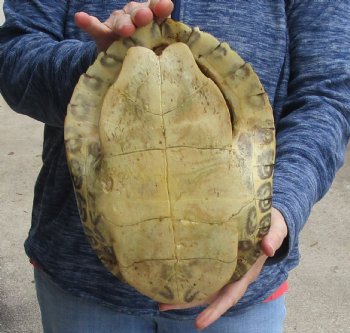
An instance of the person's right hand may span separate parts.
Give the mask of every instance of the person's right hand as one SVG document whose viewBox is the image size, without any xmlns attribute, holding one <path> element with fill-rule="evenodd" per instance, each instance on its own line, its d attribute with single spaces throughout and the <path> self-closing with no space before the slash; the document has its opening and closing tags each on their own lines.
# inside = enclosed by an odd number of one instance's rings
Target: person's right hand
<svg viewBox="0 0 350 333">
<path fill-rule="evenodd" d="M 105 51 L 119 36 L 124 37 L 130 37 L 135 31 L 136 27 L 144 26 L 151 22 L 154 19 L 158 21 L 162 21 L 170 15 L 173 9 L 173 4 L 171 0 L 148 0 L 147 2 L 141 3 L 132 1 L 125 5 L 123 9 L 114 11 L 106 21 L 102 23 L 95 17 L 83 12 L 75 13 L 75 22 L 78 27 L 89 34 L 95 41 L 99 51 Z"/>
</svg>

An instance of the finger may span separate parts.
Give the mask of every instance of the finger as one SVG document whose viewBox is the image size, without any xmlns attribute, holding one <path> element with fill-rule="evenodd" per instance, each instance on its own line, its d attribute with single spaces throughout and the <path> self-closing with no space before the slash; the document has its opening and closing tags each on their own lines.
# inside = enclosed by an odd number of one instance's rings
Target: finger
<svg viewBox="0 0 350 333">
<path fill-rule="evenodd" d="M 270 257 L 274 256 L 276 250 L 280 248 L 284 239 L 287 235 L 288 231 L 286 223 L 283 216 L 279 211 L 272 207 L 271 218 L 271 226 L 269 231 L 267 235 L 262 239 L 261 246 L 262 249 L 265 254 Z"/>
<path fill-rule="evenodd" d="M 130 14 L 135 10 L 141 8 L 148 8 L 149 6 L 148 2 L 142 2 L 130 1 L 123 7 L 123 11 L 128 14 Z"/>
<path fill-rule="evenodd" d="M 148 7 L 148 3 L 140 3 L 132 1 L 133 2 L 129 2 L 126 6 L 124 6 L 123 10 L 125 14 L 130 15 L 132 21 L 135 26 L 138 27 L 144 26 L 151 22 L 153 18 L 153 14 L 152 10 Z"/>
<path fill-rule="evenodd" d="M 117 10 L 112 13 L 112 14 L 104 23 L 113 33 L 119 36 L 124 37 L 129 37 L 134 33 L 136 28 L 132 20 L 130 15 L 126 13 L 122 10 Z"/>
<path fill-rule="evenodd" d="M 230 308 L 237 303 L 237 302 L 243 295 L 247 287 L 244 281 L 240 280 L 236 282 L 228 285 L 222 289 L 218 297 L 204 310 L 200 313 L 196 319 L 195 325 L 197 329 L 202 330 L 210 325 L 218 319 Z"/>
<path fill-rule="evenodd" d="M 131 12 L 130 15 L 133 22 L 136 27 L 140 27 L 144 26 L 148 24 L 152 21 L 153 17 L 153 15 L 152 11 L 148 8 L 138 8 Z"/>
<path fill-rule="evenodd" d="M 150 10 L 151 9 L 155 16 L 161 19 L 164 19 L 170 16 L 174 8 L 174 5 L 172 1 L 170 0 L 150 0 L 148 1 L 149 5 Z"/>
<path fill-rule="evenodd" d="M 112 34 L 111 30 L 104 24 L 99 21 L 96 17 L 88 15 L 88 14 L 84 12 L 80 12 L 75 14 L 75 24 L 81 29 L 86 32 L 93 38 L 98 38 L 102 36 L 103 35 L 107 36 L 111 36 Z"/>
<path fill-rule="evenodd" d="M 171 0 L 150 0 L 147 2 L 141 3 L 133 1 L 124 6 L 123 10 L 118 10 L 113 12 L 111 16 L 104 23 L 111 31 L 117 35 L 124 37 L 130 37 L 135 31 L 137 27 L 144 26 L 151 22 L 154 16 L 158 17 L 162 19 L 168 17 L 171 13 L 173 9 L 173 4 Z"/>
<path fill-rule="evenodd" d="M 208 301 L 197 301 L 199 302 L 195 302 L 180 304 L 165 304 L 163 303 L 159 304 L 159 310 L 162 311 L 175 310 L 184 309 L 188 309 L 194 307 L 207 305 L 208 303 Z"/>
<path fill-rule="evenodd" d="M 204 310 L 200 313 L 196 319 L 196 323 L 195 324 L 197 329 L 201 330 L 209 326 L 223 315 L 227 310 L 233 306 L 242 298 L 246 291 L 249 285 L 257 278 L 260 273 L 265 262 L 267 257 L 263 255 L 264 256 L 259 257 L 255 264 L 252 267 L 241 279 L 233 283 L 229 284 L 222 289 L 215 300 Z"/>
</svg>

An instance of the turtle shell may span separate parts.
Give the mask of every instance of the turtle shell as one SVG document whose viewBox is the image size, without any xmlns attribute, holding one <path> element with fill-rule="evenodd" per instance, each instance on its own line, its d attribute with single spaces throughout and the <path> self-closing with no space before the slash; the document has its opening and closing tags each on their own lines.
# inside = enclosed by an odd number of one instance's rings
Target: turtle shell
<svg viewBox="0 0 350 333">
<path fill-rule="evenodd" d="M 271 205 L 273 168 L 275 153 L 274 121 L 268 98 L 255 72 L 227 43 L 222 43 L 209 34 L 168 19 L 160 25 L 154 22 L 137 30 L 131 38 L 118 39 L 105 53 L 100 53 L 95 62 L 80 79 L 73 93 L 65 122 L 65 141 L 68 163 L 74 185 L 79 211 L 86 235 L 103 264 L 116 276 L 158 302 L 183 303 L 205 299 L 230 282 L 241 278 L 259 256 L 261 239 L 269 230 Z"/>
</svg>

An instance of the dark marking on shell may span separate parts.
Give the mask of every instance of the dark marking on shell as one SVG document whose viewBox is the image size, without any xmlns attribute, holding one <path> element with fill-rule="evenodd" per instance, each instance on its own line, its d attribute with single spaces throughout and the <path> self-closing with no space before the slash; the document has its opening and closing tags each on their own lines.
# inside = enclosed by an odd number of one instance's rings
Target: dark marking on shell
<svg viewBox="0 0 350 333">
<path fill-rule="evenodd" d="M 83 183 L 83 177 L 80 175 L 74 175 L 73 173 L 72 178 L 72 179 L 75 189 L 77 190 L 81 190 Z"/>
<path fill-rule="evenodd" d="M 95 212 L 96 212 L 95 200 L 89 197 L 89 202 L 91 210 L 90 208 L 89 213 L 89 218 L 91 222 L 95 227 L 102 223 L 104 219 L 103 219 L 102 215 L 98 214 L 96 216 Z"/>
<path fill-rule="evenodd" d="M 225 48 L 222 44 L 221 42 L 214 50 L 214 52 L 216 52 L 219 54 L 217 55 L 218 57 L 225 56 L 223 57 L 227 56 L 227 48 Z"/>
<path fill-rule="evenodd" d="M 274 130 L 269 128 L 261 128 L 255 132 L 255 136 L 257 143 L 265 145 L 267 145 L 271 144 L 274 139 Z"/>
<path fill-rule="evenodd" d="M 104 53 L 104 54 L 101 58 L 100 63 L 101 61 L 102 66 L 109 68 L 114 67 L 119 61 L 119 63 L 122 62 L 115 57 L 106 53 Z"/>
<path fill-rule="evenodd" d="M 253 265 L 262 253 L 260 243 L 257 243 L 255 247 L 250 253 L 250 254 L 246 259 L 247 263 L 250 263 L 248 264 Z"/>
<path fill-rule="evenodd" d="M 98 241 L 98 242 L 102 244 L 106 244 L 106 241 L 100 230 L 95 225 L 93 231 L 93 232 L 95 236 L 95 237 Z"/>
<path fill-rule="evenodd" d="M 273 173 L 273 169 L 274 165 L 259 165 L 257 168 L 259 178 L 263 180 L 265 180 L 271 178 Z"/>
<path fill-rule="evenodd" d="M 65 145 L 67 154 L 72 153 L 78 153 L 82 146 L 80 140 L 68 139 L 69 140 L 65 140 Z M 70 127 L 69 129 L 68 127 L 66 131 L 66 132 L 68 136 L 71 131 Z"/>
<path fill-rule="evenodd" d="M 241 240 L 243 241 L 239 241 L 238 245 L 238 249 L 241 250 L 245 251 L 250 249 L 253 248 L 254 245 L 252 241 L 250 240 Z"/>
<path fill-rule="evenodd" d="M 253 150 L 253 148 L 250 135 L 247 133 L 243 133 L 239 136 L 238 141 L 238 148 L 240 153 L 243 157 L 247 157 L 252 156 Z"/>
<path fill-rule="evenodd" d="M 249 234 L 247 235 L 252 235 L 255 231 L 257 227 L 257 218 L 256 209 L 257 208 L 253 207 L 249 210 L 248 215 L 248 217 L 246 225 L 246 232 Z"/>
<path fill-rule="evenodd" d="M 248 100 L 250 105 L 254 107 L 261 107 L 262 109 L 260 110 L 263 110 L 263 107 L 265 104 L 264 93 L 256 95 L 253 96 L 250 96 Z"/>
<path fill-rule="evenodd" d="M 113 247 L 109 246 L 105 246 L 107 247 L 104 247 L 104 257 L 106 257 L 107 258 L 109 263 L 114 266 L 115 265 L 117 264 L 117 260 L 115 255 Z"/>
<path fill-rule="evenodd" d="M 271 209 L 272 203 L 272 199 L 270 198 L 267 199 L 259 200 L 259 207 L 261 212 L 264 213 Z"/>
<path fill-rule="evenodd" d="M 83 224 L 85 234 L 88 239 L 91 246 L 100 259 L 111 269 L 115 269 L 117 263 L 117 259 L 115 255 L 113 247 L 108 245 L 98 229 L 95 227 L 91 228 L 88 224 Z M 121 277 L 118 273 L 118 278 L 122 278 Z"/>
<path fill-rule="evenodd" d="M 163 290 L 159 292 L 159 296 L 160 295 L 165 298 L 169 300 L 173 300 L 175 298 L 174 294 L 170 288 L 169 286 L 164 286 Z"/>
<path fill-rule="evenodd" d="M 80 175 L 82 174 L 81 165 L 79 161 L 73 158 L 71 159 L 70 160 L 70 169 L 73 175 Z"/>
<path fill-rule="evenodd" d="M 201 37 L 201 35 L 199 31 L 194 29 L 192 29 L 192 32 L 188 41 L 187 40 L 187 45 L 191 48 Z"/>
<path fill-rule="evenodd" d="M 122 41 L 124 46 L 128 49 L 137 45 L 132 39 L 133 38 L 123 38 Z"/>
<path fill-rule="evenodd" d="M 102 223 L 103 219 L 104 218 L 100 215 L 99 215 L 95 216 L 95 217 L 91 219 L 92 223 L 96 226 Z"/>
<path fill-rule="evenodd" d="M 172 267 L 168 265 L 164 264 L 163 264 L 161 269 L 160 276 L 162 279 L 167 280 L 170 278 L 168 277 L 172 275 L 171 274 Z"/>
<path fill-rule="evenodd" d="M 234 77 L 236 72 L 242 68 L 244 68 L 245 67 L 247 63 L 245 61 L 244 64 L 240 66 L 236 67 L 237 66 L 233 66 L 229 71 L 228 70 L 227 77 L 232 77 L 230 78 Z"/>
<path fill-rule="evenodd" d="M 181 23 L 168 19 L 169 20 L 164 21 L 160 26 L 161 31 L 163 36 L 165 36 L 173 42 L 181 42 L 186 43 L 190 37 L 191 33 L 188 29 L 182 27 Z"/>
<path fill-rule="evenodd" d="M 80 192 L 76 191 L 77 204 L 80 216 L 82 221 L 85 222 L 87 221 L 87 217 L 86 202 L 85 198 L 82 196 Z"/>
<path fill-rule="evenodd" d="M 243 81 L 244 80 L 248 78 L 250 74 L 250 70 L 249 66 L 246 65 L 249 63 L 245 63 L 242 67 L 238 68 L 235 72 L 230 75 L 233 79 L 239 78 L 239 79 Z"/>
<path fill-rule="evenodd" d="M 152 20 L 151 27 L 151 34 L 153 38 L 157 38 L 158 37 L 160 33 L 160 29 L 158 24 L 157 24 L 153 21 Z"/>
<path fill-rule="evenodd" d="M 166 21 L 160 26 L 162 35 L 166 36 L 173 37 L 172 32 L 171 34 L 172 30 L 171 28 L 170 30 L 170 26 L 166 23 Z M 177 39 L 175 36 L 175 40 L 177 41 Z"/>
<path fill-rule="evenodd" d="M 159 56 L 160 55 L 161 55 L 163 51 L 167 48 L 169 44 L 164 43 L 159 45 L 158 45 L 153 48 L 154 53 Z"/>
<path fill-rule="evenodd" d="M 260 165 L 267 165 L 273 161 L 274 159 L 274 151 L 271 149 L 267 150 L 265 150 L 259 155 L 257 159 L 257 163 Z"/>
<path fill-rule="evenodd" d="M 72 179 L 75 189 L 79 191 L 80 190 L 81 190 L 83 182 L 83 178 L 82 174 L 81 165 L 76 159 L 71 159 L 70 162 L 70 167 Z"/>
<path fill-rule="evenodd" d="M 89 241 L 90 244 L 94 250 L 100 246 L 94 236 L 94 234 L 90 227 L 88 227 L 85 223 L 84 226 L 84 232 Z"/>
<path fill-rule="evenodd" d="M 116 258 L 112 247 L 108 246 L 101 246 L 101 244 L 98 244 L 98 247 L 94 247 L 94 250 L 99 259 L 100 259 L 107 268 L 109 270 L 113 270 L 117 278 L 123 282 L 126 283 L 126 282 L 120 271 L 115 272 L 115 270 L 118 266 L 118 262 Z"/>
<path fill-rule="evenodd" d="M 185 302 L 189 303 L 192 302 L 199 293 L 199 291 L 192 289 L 194 288 L 189 288 L 191 289 L 188 289 L 184 296 L 184 298 Z"/>
<path fill-rule="evenodd" d="M 82 121 L 86 121 L 86 117 L 92 112 L 95 112 L 96 105 L 90 104 L 82 94 L 78 93 L 75 97 L 75 102 L 77 103 L 74 108 L 75 115 L 76 120 Z M 81 133 L 80 135 L 79 133 L 79 137 L 82 137 Z"/>
<path fill-rule="evenodd" d="M 71 114 L 75 117 L 79 117 L 81 113 L 81 107 L 79 105 L 73 104 L 69 104 L 69 110 Z"/>
<path fill-rule="evenodd" d="M 112 176 L 107 175 L 102 178 L 101 179 L 101 184 L 102 188 L 105 193 L 109 193 L 112 192 L 114 186 L 114 182 Z"/>
<path fill-rule="evenodd" d="M 88 200 L 90 207 L 93 207 L 95 211 L 96 207 L 95 203 L 96 201 L 96 194 L 90 191 L 88 191 Z"/>
<path fill-rule="evenodd" d="M 94 164 L 94 169 L 96 173 L 97 173 L 101 172 L 102 166 L 103 166 L 102 159 L 100 158 L 96 160 Z"/>
<path fill-rule="evenodd" d="M 101 147 L 99 142 L 94 142 L 90 144 L 88 148 L 88 153 L 96 158 L 98 158 L 101 154 Z"/>
<path fill-rule="evenodd" d="M 262 86 L 259 81 L 255 81 L 250 84 L 249 92 L 250 90 L 252 94 L 252 96 L 255 95 L 264 95 L 262 96 L 266 95 Z"/>
<path fill-rule="evenodd" d="M 84 74 L 83 77 L 83 83 L 88 87 L 93 90 L 98 90 L 100 89 L 102 84 L 102 80 L 100 78 L 86 74 Z"/>
<path fill-rule="evenodd" d="M 266 235 L 269 231 L 271 224 L 271 215 L 269 214 L 267 215 L 266 215 L 261 219 L 259 227 L 259 234 L 258 232 L 259 237 L 262 237 Z"/>
<path fill-rule="evenodd" d="M 272 188 L 271 183 L 267 182 L 268 183 L 264 183 L 258 188 L 257 193 L 257 197 L 260 199 L 268 199 L 272 197 Z"/>
</svg>

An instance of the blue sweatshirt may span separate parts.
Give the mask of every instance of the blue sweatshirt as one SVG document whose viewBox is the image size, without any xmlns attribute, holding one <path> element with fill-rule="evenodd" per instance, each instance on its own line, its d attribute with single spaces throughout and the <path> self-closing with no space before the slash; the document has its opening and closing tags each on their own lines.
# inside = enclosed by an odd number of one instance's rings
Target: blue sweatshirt
<svg viewBox="0 0 350 333">
<path fill-rule="evenodd" d="M 264 268 L 259 278 L 251 285 L 242 299 L 228 314 L 266 299 L 287 277 L 288 273 L 299 261 L 298 236 L 308 217 L 312 207 L 325 193 L 330 186 L 337 170 L 342 164 L 350 132 L 350 1 L 264 0 L 216 0 L 176 0 L 174 17 L 191 26 L 197 26 L 231 45 L 258 73 L 273 107 L 277 131 L 277 151 L 274 178 L 273 206 L 282 212 L 288 225 L 288 237 L 281 250 Z M 89 36 L 75 27 L 73 17 L 76 12 L 84 11 L 104 21 L 112 11 L 125 5 L 126 1 L 106 0 L 102 1 L 82 0 L 71 1 L 33 0 L 29 1 L 5 0 L 4 5 L 6 21 L 0 32 L 0 92 L 13 110 L 45 123 L 43 154 L 43 165 L 36 184 L 31 228 L 24 247 L 28 256 L 39 263 L 58 285 L 73 294 L 91 299 L 125 313 L 148 314 L 157 313 L 157 304 L 118 280 L 104 268 L 87 242 L 81 225 L 65 155 L 63 136 L 63 126 L 67 105 L 78 78 L 96 58 L 96 46 Z M 165 316 L 191 316 L 199 312 L 198 308 L 188 310 L 167 312 Z"/>
</svg>

